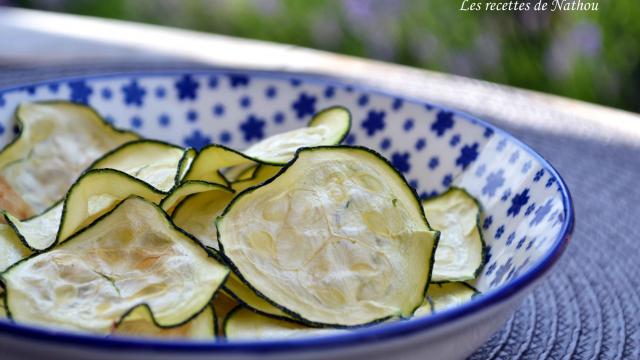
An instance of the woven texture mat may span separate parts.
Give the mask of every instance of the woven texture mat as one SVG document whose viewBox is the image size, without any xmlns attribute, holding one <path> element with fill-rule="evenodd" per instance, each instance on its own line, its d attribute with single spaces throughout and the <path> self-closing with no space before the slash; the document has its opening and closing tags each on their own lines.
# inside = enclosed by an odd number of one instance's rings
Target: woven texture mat
<svg viewBox="0 0 640 360">
<path fill-rule="evenodd" d="M 607 138 L 606 131 L 596 139 L 581 136 L 591 125 L 578 119 L 562 118 L 541 121 L 562 122 L 560 128 L 565 130 L 551 133 L 524 126 L 513 119 L 488 119 L 505 128 L 537 150 L 555 166 L 567 182 L 574 199 L 577 223 L 572 241 L 567 251 L 553 271 L 523 303 L 504 327 L 469 358 L 474 359 L 640 359 L 640 222 L 640 141 L 633 143 L 616 141 L 613 136 Z M 21 68 L 14 66 L 0 66 L 0 87 L 72 75 L 155 69 L 207 68 L 199 64 L 175 63 L 135 64 L 99 64 L 45 68 Z M 546 109 L 527 109 L 544 114 Z M 518 108 L 510 112 L 517 116 Z M 459 108 L 465 109 L 465 104 L 459 104 Z"/>
</svg>

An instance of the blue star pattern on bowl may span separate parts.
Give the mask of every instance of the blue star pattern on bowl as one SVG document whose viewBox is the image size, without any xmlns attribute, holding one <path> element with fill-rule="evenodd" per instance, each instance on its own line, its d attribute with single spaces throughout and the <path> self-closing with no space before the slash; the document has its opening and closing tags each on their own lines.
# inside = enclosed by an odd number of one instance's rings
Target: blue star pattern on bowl
<svg viewBox="0 0 640 360">
<path fill-rule="evenodd" d="M 241 150 L 270 135 L 300 127 L 317 111 L 332 105 L 344 105 L 352 111 L 354 125 L 344 143 L 367 146 L 380 152 L 405 176 L 422 199 L 436 195 L 450 186 L 462 186 L 478 199 L 484 210 L 481 224 L 488 250 L 487 263 L 475 285 L 483 291 L 498 287 L 523 273 L 541 259 L 557 238 L 567 214 L 558 182 L 552 169 L 548 168 L 537 157 L 501 131 L 481 122 L 437 106 L 363 90 L 326 79 L 278 76 L 257 72 L 210 71 L 198 73 L 137 74 L 75 79 L 11 90 L 0 94 L 0 142 L 7 143 L 14 135 L 11 115 L 19 102 L 52 99 L 62 99 L 90 105 L 120 128 L 135 129 L 147 136 L 199 149 L 215 141 Z"/>
</svg>

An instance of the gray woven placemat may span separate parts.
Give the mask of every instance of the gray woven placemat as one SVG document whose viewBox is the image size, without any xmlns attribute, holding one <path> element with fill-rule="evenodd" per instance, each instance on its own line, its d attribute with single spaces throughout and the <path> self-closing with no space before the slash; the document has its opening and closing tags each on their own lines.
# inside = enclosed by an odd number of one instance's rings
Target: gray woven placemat
<svg viewBox="0 0 640 360">
<path fill-rule="evenodd" d="M 513 119 L 490 119 L 526 142 L 548 159 L 565 178 L 573 195 L 577 221 L 573 239 L 566 253 L 547 279 L 526 299 L 506 325 L 469 358 L 474 359 L 640 359 L 640 354 L 640 220 L 640 143 L 628 145 L 602 135 L 598 140 L 578 137 L 579 131 L 562 134 L 537 131 L 514 125 Z M 72 65 L 43 68 L 32 68 L 13 65 L 0 65 L 0 87 L 73 75 L 156 69 L 207 68 L 194 63 L 169 62 L 165 63 L 111 63 Z M 570 126 L 590 126 L 573 120 Z"/>
</svg>

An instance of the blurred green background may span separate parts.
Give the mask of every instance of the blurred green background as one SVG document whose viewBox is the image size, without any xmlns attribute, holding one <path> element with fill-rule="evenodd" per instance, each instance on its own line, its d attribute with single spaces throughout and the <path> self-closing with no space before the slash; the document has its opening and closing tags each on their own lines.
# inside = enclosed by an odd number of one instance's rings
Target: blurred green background
<svg viewBox="0 0 640 360">
<path fill-rule="evenodd" d="M 166 25 L 222 34 L 280 42 L 389 61 L 433 70 L 457 74 L 571 97 L 640 112 L 640 0 L 581 0 L 598 2 L 599 10 L 594 12 L 462 12 L 458 10 L 463 0 L 314 0 L 36 0 L 12 0 L 13 5 L 32 8 Z"/>
</svg>

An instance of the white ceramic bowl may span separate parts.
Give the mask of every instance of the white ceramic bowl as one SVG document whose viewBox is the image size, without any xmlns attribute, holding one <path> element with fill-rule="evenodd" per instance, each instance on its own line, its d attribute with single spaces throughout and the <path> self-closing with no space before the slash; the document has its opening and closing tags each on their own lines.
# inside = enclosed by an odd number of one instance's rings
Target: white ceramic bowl
<svg viewBox="0 0 640 360">
<path fill-rule="evenodd" d="M 213 141 L 241 149 L 266 136 L 304 125 L 314 112 L 331 105 L 344 105 L 352 111 L 354 123 L 346 142 L 371 147 L 390 159 L 422 197 L 432 196 L 452 185 L 464 187 L 481 202 L 484 209 L 483 231 L 488 247 L 488 261 L 476 285 L 484 294 L 461 306 L 422 318 L 362 328 L 346 334 L 321 337 L 255 342 L 198 342 L 147 340 L 136 338 L 107 338 L 14 324 L 7 320 L 0 320 L 0 354 L 3 359 L 170 359 L 388 359 L 460 359 L 470 354 L 504 323 L 521 301 L 557 260 L 568 242 L 573 227 L 574 217 L 569 191 L 560 176 L 547 161 L 527 146 L 500 129 L 467 115 L 438 106 L 375 91 L 333 79 L 300 74 L 251 71 L 218 70 L 203 72 L 134 73 L 83 77 L 28 85 L 0 91 L 0 144 L 7 144 L 17 133 L 11 115 L 19 102 L 49 99 L 66 99 L 91 105 L 116 126 L 133 129 L 145 136 L 198 148 Z"/>
</svg>

